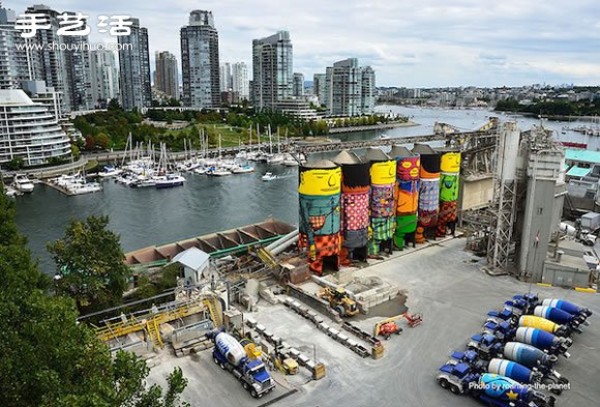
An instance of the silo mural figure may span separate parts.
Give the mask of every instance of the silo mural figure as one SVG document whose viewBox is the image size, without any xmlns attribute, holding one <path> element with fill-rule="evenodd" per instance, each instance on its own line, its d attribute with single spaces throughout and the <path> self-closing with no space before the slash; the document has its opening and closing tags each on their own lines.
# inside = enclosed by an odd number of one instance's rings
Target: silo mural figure
<svg viewBox="0 0 600 407">
<path fill-rule="evenodd" d="M 335 163 L 325 160 L 321 160 L 307 163 L 299 169 L 299 209 L 300 215 L 299 230 L 300 234 L 299 241 L 299 249 L 307 251 L 310 270 L 321 275 L 325 266 L 335 270 L 339 270 L 340 238 L 340 207 L 341 185 L 341 170 Z"/>
<path fill-rule="evenodd" d="M 399 249 L 403 249 L 406 242 L 412 242 L 415 247 L 415 235 L 417 227 L 417 217 L 419 198 L 419 187 L 420 159 L 418 155 L 413 153 L 405 147 L 394 146 L 390 152 L 390 156 L 395 159 L 397 164 L 396 187 L 396 229 L 394 239 L 394 243 Z"/>
<path fill-rule="evenodd" d="M 418 219 L 418 226 L 416 234 L 416 243 L 425 243 L 426 237 L 435 237 L 435 228 L 438 222 L 439 206 L 440 180 L 440 155 L 428 145 L 422 144 L 415 144 L 412 152 L 420 155 L 420 161 L 421 165 L 420 170 L 419 200 Z"/>
<path fill-rule="evenodd" d="M 395 201 L 396 161 L 379 149 L 370 148 L 364 160 L 370 162 L 370 179 L 371 183 L 370 200 L 370 232 L 369 255 L 377 255 L 383 250 L 391 253 L 393 249 L 393 239 L 395 228 Z"/>
<path fill-rule="evenodd" d="M 370 220 L 369 215 L 370 183 L 370 164 L 361 160 L 355 153 L 343 151 L 332 161 L 341 166 L 342 175 L 341 188 L 341 230 L 342 248 L 340 256 L 341 265 L 348 265 L 351 260 L 366 261 L 368 254 L 368 232 Z"/>
<path fill-rule="evenodd" d="M 437 237 L 446 237 L 449 228 L 453 236 L 457 219 L 457 205 L 459 185 L 459 179 L 461 156 L 460 152 L 443 152 L 441 156 L 440 198 L 440 208 L 436 234 Z"/>
</svg>

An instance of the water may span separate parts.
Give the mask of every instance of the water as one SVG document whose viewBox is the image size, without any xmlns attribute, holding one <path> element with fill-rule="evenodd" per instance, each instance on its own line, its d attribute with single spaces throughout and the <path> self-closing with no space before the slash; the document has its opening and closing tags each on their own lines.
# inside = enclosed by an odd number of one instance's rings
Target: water
<svg viewBox="0 0 600 407">
<path fill-rule="evenodd" d="M 166 190 L 128 188 L 109 180 L 104 182 L 104 192 L 88 195 L 69 197 L 39 183 L 32 194 L 17 198 L 17 223 L 21 231 L 28 236 L 33 255 L 39 259 L 41 269 L 49 274 L 55 271 L 54 264 L 46 250 L 46 243 L 61 238 L 70 219 L 82 219 L 91 215 L 110 215 L 110 229 L 120 234 L 124 252 L 152 245 L 158 245 L 262 221 L 270 216 L 292 224 L 298 224 L 297 168 L 274 167 L 258 164 L 256 173 L 213 178 L 188 173 L 185 186 Z M 403 137 L 432 134 L 435 121 L 450 123 L 462 130 L 473 130 L 484 124 L 493 112 L 482 110 L 453 110 L 389 107 L 379 107 L 380 111 L 394 111 L 411 117 L 419 126 L 333 136 L 345 140 L 370 139 L 384 135 L 388 137 Z M 557 130 L 560 140 L 588 143 L 590 149 L 600 149 L 600 138 L 587 136 L 572 132 L 560 133 L 564 123 L 556 122 L 544 122 L 545 126 Z M 521 129 L 527 129 L 540 121 L 526 118 L 516 118 Z M 282 177 L 273 181 L 263 182 L 260 178 L 268 170 Z M 318 156 L 331 157 L 336 154 L 325 153 Z M 509 116 L 501 116 L 501 120 L 508 120 Z M 571 123 L 575 126 L 583 123 Z"/>
</svg>

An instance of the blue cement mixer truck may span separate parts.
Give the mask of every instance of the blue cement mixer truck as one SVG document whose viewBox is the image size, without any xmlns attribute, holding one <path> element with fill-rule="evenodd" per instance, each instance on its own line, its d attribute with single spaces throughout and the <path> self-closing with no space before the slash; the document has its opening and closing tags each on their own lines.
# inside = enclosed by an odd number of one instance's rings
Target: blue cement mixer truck
<svg viewBox="0 0 600 407">
<path fill-rule="evenodd" d="M 259 358 L 250 358 L 240 343 L 232 336 L 224 332 L 217 332 L 210 335 L 215 345 L 213 351 L 213 361 L 223 369 L 231 372 L 233 376 L 237 378 L 245 389 L 255 398 L 260 398 L 271 391 L 275 388 L 275 383 L 267 371 L 263 361 Z"/>
</svg>

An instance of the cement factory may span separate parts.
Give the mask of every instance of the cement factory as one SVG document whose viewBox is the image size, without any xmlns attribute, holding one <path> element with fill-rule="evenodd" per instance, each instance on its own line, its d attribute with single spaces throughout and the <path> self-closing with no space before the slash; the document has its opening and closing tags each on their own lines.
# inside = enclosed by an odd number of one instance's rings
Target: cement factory
<svg viewBox="0 0 600 407">
<path fill-rule="evenodd" d="M 149 361 L 152 383 L 164 384 L 170 369 L 179 365 L 190 382 L 182 397 L 191 404 L 266 406 L 275 404 L 301 406 L 367 405 L 446 406 L 480 405 L 532 407 L 597 405 L 600 395 L 594 382 L 600 356 L 592 351 L 600 339 L 600 328 L 591 322 L 600 311 L 594 230 L 585 230 L 586 216 L 563 219 L 567 190 L 565 151 L 542 125 L 523 132 L 512 122 L 501 123 L 494 117 L 477 132 L 462 133 L 443 123 L 436 126 L 436 139 L 445 141 L 441 149 L 422 142 L 406 144 L 404 139 L 367 142 L 356 152 L 344 145 L 327 144 L 328 159 L 310 159 L 298 168 L 298 227 L 274 220 L 129 253 L 126 262 L 140 275 L 153 276 L 164 267 L 179 267 L 178 287 L 137 305 L 137 312 L 125 307 L 81 318 L 93 324 L 99 337 L 114 351 L 122 349 L 136 353 Z"/>
</svg>

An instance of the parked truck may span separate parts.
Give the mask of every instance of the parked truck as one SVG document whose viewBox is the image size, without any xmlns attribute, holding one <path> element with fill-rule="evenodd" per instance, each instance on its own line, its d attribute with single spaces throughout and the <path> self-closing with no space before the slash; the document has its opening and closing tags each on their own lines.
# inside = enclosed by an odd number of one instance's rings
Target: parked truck
<svg viewBox="0 0 600 407">
<path fill-rule="evenodd" d="M 545 306 L 537 306 L 534 310 L 534 315 L 539 317 L 548 319 L 548 320 L 558 324 L 564 325 L 568 327 L 570 331 L 574 331 L 580 333 L 582 332 L 579 326 L 584 322 L 588 324 L 584 316 L 577 316 L 556 308 Z"/>
<path fill-rule="evenodd" d="M 504 407 L 553 407 L 555 404 L 555 398 L 533 390 L 507 377 L 488 373 L 480 374 L 475 372 L 465 363 L 454 364 L 445 364 L 439 369 L 441 373 L 438 375 L 437 379 L 440 386 L 451 391 L 455 394 L 468 394 L 491 406 Z"/>
<path fill-rule="evenodd" d="M 587 233 L 594 231 L 600 227 L 600 213 L 592 212 L 588 212 L 580 217 L 580 224 L 582 232 Z"/>
<path fill-rule="evenodd" d="M 241 382 L 242 386 L 255 398 L 260 398 L 274 389 L 275 383 L 267 371 L 263 361 L 259 358 L 250 358 L 240 343 L 232 336 L 224 332 L 220 332 L 212 334 L 212 339 L 215 345 L 213 351 L 213 361 L 223 369 L 228 371 Z"/>
<path fill-rule="evenodd" d="M 586 308 L 582 308 L 575 304 L 561 299 L 553 299 L 549 298 L 543 300 L 541 305 L 546 306 L 557 308 L 576 316 L 582 316 L 586 318 L 592 315 L 592 311 Z"/>
</svg>

